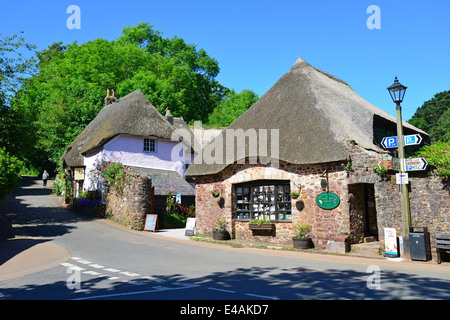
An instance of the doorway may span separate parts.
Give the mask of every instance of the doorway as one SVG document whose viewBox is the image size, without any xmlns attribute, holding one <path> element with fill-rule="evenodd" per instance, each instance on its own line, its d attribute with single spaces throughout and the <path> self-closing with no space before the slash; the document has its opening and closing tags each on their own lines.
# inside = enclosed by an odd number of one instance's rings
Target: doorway
<svg viewBox="0 0 450 320">
<path fill-rule="evenodd" d="M 378 241 L 378 233 L 377 216 L 375 200 L 375 191 L 374 184 L 364 183 L 349 184 L 349 195 L 350 225 L 353 243 L 358 243 L 374 241 Z"/>
</svg>

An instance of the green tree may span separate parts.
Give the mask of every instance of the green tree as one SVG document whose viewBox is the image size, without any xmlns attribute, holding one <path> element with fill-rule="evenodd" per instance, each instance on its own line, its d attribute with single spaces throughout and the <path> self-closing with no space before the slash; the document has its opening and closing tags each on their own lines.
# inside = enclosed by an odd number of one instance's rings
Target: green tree
<svg viewBox="0 0 450 320">
<path fill-rule="evenodd" d="M 208 121 L 208 126 L 219 127 L 226 127 L 228 126 L 241 115 L 258 100 L 258 95 L 250 90 L 244 90 L 237 94 L 233 89 L 227 95 L 218 105 L 210 115 Z"/>
<path fill-rule="evenodd" d="M 408 122 L 413 125 L 423 130 L 429 134 L 432 142 L 444 140 L 448 140 L 450 137 L 449 129 L 450 131 L 450 91 L 445 91 L 438 93 L 431 99 L 427 101 L 419 108 L 417 110 L 413 116 Z"/>
<path fill-rule="evenodd" d="M 218 62 L 213 58 L 209 57 L 204 49 L 197 50 L 195 45 L 186 44 L 183 39 L 176 37 L 171 39 L 163 38 L 161 31 L 153 31 L 153 26 L 147 23 L 141 23 L 135 26 L 123 28 L 122 34 L 117 41 L 127 44 L 134 44 L 150 53 L 155 59 L 157 69 L 151 69 L 155 76 L 147 76 L 149 89 L 156 86 L 155 79 L 161 80 L 163 86 L 159 90 L 165 99 L 161 99 L 161 95 L 157 95 L 160 99 L 150 100 L 161 112 L 169 105 L 174 116 L 182 116 L 188 122 L 195 120 L 207 121 L 209 115 L 229 90 L 219 84 L 215 79 L 219 72 Z M 136 88 L 137 83 L 143 85 L 144 77 L 140 74 L 137 79 L 131 79 L 127 85 L 131 88 Z M 173 99 L 166 99 L 169 94 Z M 149 94 L 155 91 L 149 90 Z"/>
<path fill-rule="evenodd" d="M 21 165 L 22 165 L 18 158 L 9 154 L 5 149 L 0 147 L 0 199 L 4 198 L 4 197 L 10 193 L 13 188 L 19 185 L 21 178 L 20 173 Z"/>
<path fill-rule="evenodd" d="M 49 160 L 56 165 L 67 147 L 104 106 L 104 99 L 107 88 L 115 88 L 119 98 L 139 88 L 143 91 L 153 105 L 163 114 L 168 106 L 175 116 L 182 116 L 186 121 L 201 120 L 205 122 L 212 111 L 228 91 L 215 80 L 219 70 L 217 61 L 207 55 L 204 50 L 199 50 L 193 45 L 189 45 L 179 38 L 167 39 L 162 37 L 161 31 L 154 31 L 150 24 L 142 23 L 136 26 L 124 28 L 123 33 L 116 41 L 97 39 L 80 45 L 76 43 L 65 45 L 59 42 L 36 54 L 39 70 L 36 75 L 26 80 L 15 96 L 17 104 L 26 116 L 25 123 L 31 128 L 32 136 L 27 138 L 28 143 L 23 145 L 34 148 L 37 158 L 35 162 Z"/>
<path fill-rule="evenodd" d="M 34 50 L 35 46 L 26 42 L 22 31 L 12 36 L 2 36 L 0 33 L 0 122 L 2 125 L 0 132 L 0 147 L 4 147 L 7 151 L 15 154 L 20 153 L 17 141 L 19 137 L 18 133 L 22 131 L 21 125 L 24 123 L 26 115 L 14 103 L 13 98 L 17 90 L 22 84 L 27 76 L 32 76 L 35 72 L 35 59 L 31 58 L 26 58 L 25 54 Z"/>
</svg>

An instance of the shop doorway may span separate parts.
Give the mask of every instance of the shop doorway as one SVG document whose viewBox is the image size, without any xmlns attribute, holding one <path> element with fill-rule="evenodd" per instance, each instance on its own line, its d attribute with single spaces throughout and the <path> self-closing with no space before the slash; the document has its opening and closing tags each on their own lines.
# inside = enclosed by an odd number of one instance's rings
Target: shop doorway
<svg viewBox="0 0 450 320">
<path fill-rule="evenodd" d="M 374 184 L 364 183 L 349 184 L 350 223 L 351 231 L 353 238 L 353 243 L 358 243 L 374 241 L 378 241 L 378 233 L 377 216 L 375 198 L 375 191 Z"/>
</svg>

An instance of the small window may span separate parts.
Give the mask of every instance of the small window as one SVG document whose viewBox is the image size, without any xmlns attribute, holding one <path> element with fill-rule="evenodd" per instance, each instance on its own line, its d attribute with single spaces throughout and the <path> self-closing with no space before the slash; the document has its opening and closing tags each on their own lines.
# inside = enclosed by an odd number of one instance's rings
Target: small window
<svg viewBox="0 0 450 320">
<path fill-rule="evenodd" d="M 145 138 L 144 141 L 144 149 L 143 147 L 144 152 L 156 152 L 156 140 L 154 139 L 149 139 Z"/>
</svg>

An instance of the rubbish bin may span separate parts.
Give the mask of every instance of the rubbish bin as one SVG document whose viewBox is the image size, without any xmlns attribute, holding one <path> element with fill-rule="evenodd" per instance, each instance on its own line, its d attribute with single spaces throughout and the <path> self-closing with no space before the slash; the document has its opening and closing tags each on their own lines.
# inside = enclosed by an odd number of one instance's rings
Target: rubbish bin
<svg viewBox="0 0 450 320">
<path fill-rule="evenodd" d="M 410 227 L 409 237 L 410 247 L 410 252 L 411 260 L 427 261 L 431 260 L 431 256 L 430 237 L 426 227 Z M 422 232 L 418 231 L 421 230 Z"/>
</svg>

